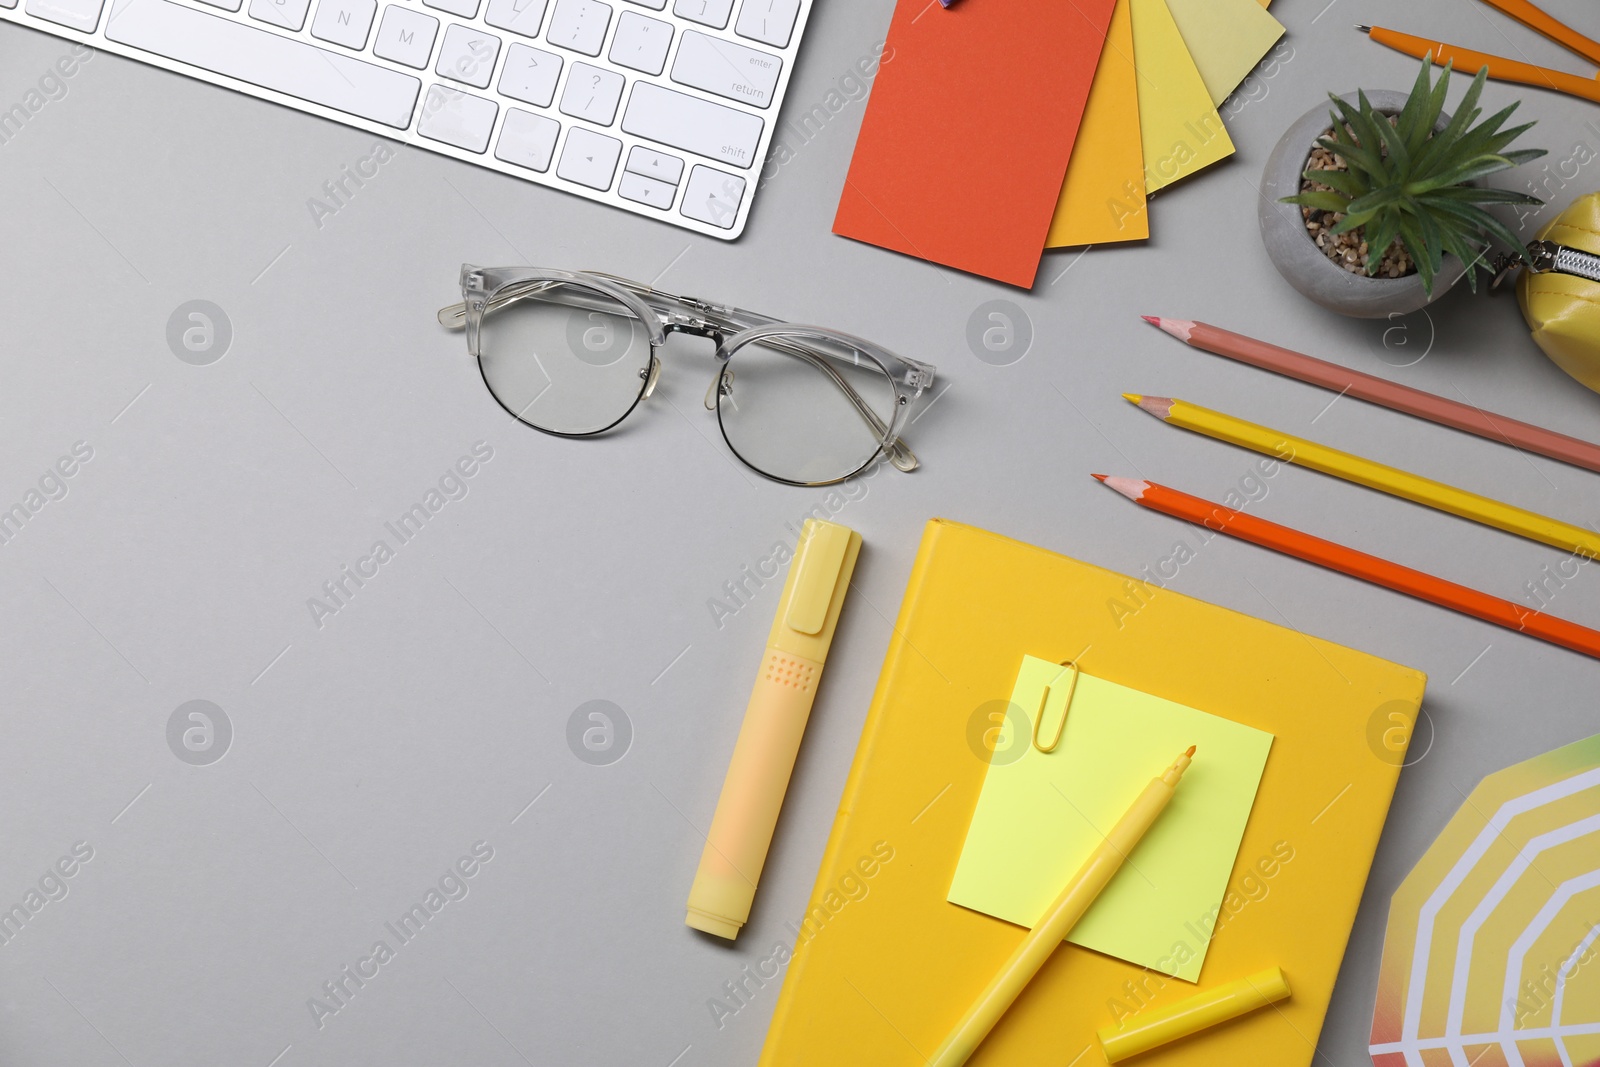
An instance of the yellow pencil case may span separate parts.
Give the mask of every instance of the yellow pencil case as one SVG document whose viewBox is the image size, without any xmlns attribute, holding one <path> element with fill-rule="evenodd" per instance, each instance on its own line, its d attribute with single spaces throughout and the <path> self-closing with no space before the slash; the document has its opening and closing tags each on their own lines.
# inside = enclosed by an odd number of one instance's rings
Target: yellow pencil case
<svg viewBox="0 0 1600 1067">
<path fill-rule="evenodd" d="M 1555 364 L 1589 389 L 1600 392 L 1600 193 L 1592 193 L 1578 199 L 1546 226 L 1528 247 L 1534 266 L 1522 272 L 1517 288 L 1519 302 L 1535 342 Z"/>
</svg>

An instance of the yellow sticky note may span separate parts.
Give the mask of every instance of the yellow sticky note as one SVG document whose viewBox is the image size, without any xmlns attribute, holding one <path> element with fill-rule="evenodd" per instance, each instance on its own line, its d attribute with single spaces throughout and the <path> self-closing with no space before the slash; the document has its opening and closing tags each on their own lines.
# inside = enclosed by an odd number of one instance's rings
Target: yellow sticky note
<svg viewBox="0 0 1600 1067">
<path fill-rule="evenodd" d="M 1213 104 L 1220 106 L 1285 32 L 1283 27 L 1258 0 L 1167 0 L 1170 12 L 1205 84 Z"/>
<path fill-rule="evenodd" d="M 1202 78 L 1180 34 L 1165 0 L 1131 0 L 1135 55 L 1139 75 L 1138 102 L 1147 194 L 1231 155 L 1235 150 Z"/>
<path fill-rule="evenodd" d="M 1117 0 L 1045 247 L 1054 248 L 1144 239 L 1150 236 L 1143 177 L 1144 164 L 1139 120 L 1138 77 L 1135 66 L 1130 0 Z"/>
<path fill-rule="evenodd" d="M 1017 676 L 1005 727 L 1001 728 L 948 897 L 950 901 L 1026 927 L 1035 923 L 1143 788 L 1191 744 L 1198 749 L 1169 806 L 1066 940 L 1192 982 L 1197 981 L 1225 895 L 1249 907 L 1248 897 L 1228 891 L 1228 882 L 1273 739 L 1269 733 L 1086 673 L 1080 673 L 1068 708 L 1065 668 L 1028 655 Z M 1048 745 L 1065 710 L 1065 728 L 1058 745 L 1048 754 L 1033 745 L 1033 726 L 1046 685 L 1050 687 L 1041 741 Z"/>
</svg>

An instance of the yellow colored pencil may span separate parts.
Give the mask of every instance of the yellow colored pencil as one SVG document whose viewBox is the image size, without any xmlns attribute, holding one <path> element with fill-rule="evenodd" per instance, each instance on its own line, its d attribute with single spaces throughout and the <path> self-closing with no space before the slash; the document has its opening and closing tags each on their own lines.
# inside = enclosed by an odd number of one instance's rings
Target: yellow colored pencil
<svg viewBox="0 0 1600 1067">
<path fill-rule="evenodd" d="M 1125 398 L 1165 422 L 1433 508 L 1591 558 L 1600 559 L 1600 533 L 1370 460 L 1184 401 L 1171 398 L 1124 394 Z"/>
</svg>

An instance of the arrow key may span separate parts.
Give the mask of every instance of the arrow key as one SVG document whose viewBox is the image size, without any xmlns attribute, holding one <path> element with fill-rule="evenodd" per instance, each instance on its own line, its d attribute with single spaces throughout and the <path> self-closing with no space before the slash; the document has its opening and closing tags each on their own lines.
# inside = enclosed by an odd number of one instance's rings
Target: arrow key
<svg viewBox="0 0 1600 1067">
<path fill-rule="evenodd" d="M 618 140 L 575 125 L 569 130 L 556 173 L 562 178 L 598 190 L 605 190 L 610 187 L 621 153 L 622 143 Z"/>
<path fill-rule="evenodd" d="M 675 185 L 680 181 L 685 161 L 678 157 L 639 146 L 635 146 L 630 150 L 625 171 Z"/>
</svg>

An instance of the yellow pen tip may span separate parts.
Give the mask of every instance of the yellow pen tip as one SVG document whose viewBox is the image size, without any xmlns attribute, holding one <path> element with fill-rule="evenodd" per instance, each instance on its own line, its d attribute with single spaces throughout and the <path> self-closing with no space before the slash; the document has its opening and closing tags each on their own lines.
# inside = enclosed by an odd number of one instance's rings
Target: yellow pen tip
<svg viewBox="0 0 1600 1067">
<path fill-rule="evenodd" d="M 1132 403 L 1138 404 L 1142 401 L 1143 397 L 1139 394 L 1124 393 L 1122 397 Z"/>
<path fill-rule="evenodd" d="M 1197 746 L 1191 745 L 1187 751 L 1186 751 L 1185 755 L 1191 758 L 1195 755 Z"/>
</svg>

